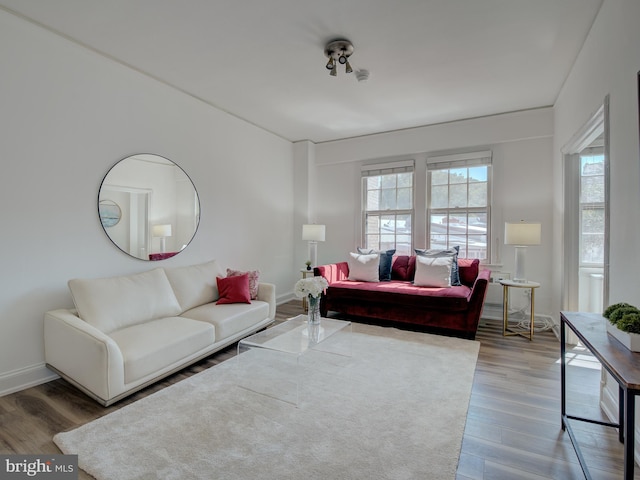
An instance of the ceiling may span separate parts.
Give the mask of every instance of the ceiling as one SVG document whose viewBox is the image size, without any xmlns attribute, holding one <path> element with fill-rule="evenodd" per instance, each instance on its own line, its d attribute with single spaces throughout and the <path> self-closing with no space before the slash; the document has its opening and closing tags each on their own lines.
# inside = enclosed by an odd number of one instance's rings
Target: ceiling
<svg viewBox="0 0 640 480">
<path fill-rule="evenodd" d="M 321 142 L 514 111 L 553 105 L 603 0 L 159 0 L 0 0 L 0 7 L 25 18 L 290 141 L 308 140 Z M 360 82 L 341 67 L 333 78 L 325 67 L 324 45 L 332 39 L 347 37 L 356 48 L 350 59 L 353 69 L 370 71 L 369 81 Z"/>
</svg>

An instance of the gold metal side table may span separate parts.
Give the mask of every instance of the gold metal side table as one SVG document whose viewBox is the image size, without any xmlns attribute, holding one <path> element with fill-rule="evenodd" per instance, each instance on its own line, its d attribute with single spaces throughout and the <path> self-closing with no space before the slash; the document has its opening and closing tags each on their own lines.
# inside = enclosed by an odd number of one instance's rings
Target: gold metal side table
<svg viewBox="0 0 640 480">
<path fill-rule="evenodd" d="M 314 276 L 314 270 L 312 267 L 310 270 L 306 269 L 302 269 L 300 270 L 303 279 Z M 302 300 L 302 304 L 304 312 L 307 313 L 308 311 L 308 305 L 307 298 L 303 296 Z"/>
<path fill-rule="evenodd" d="M 499 282 L 503 287 L 503 336 L 510 336 L 519 335 L 529 339 L 530 341 L 533 340 L 534 330 L 534 315 L 535 293 L 536 288 L 540 287 L 540 283 L 527 281 L 525 282 L 520 282 L 504 279 Z M 510 330 L 508 326 L 509 302 L 509 288 L 526 288 L 530 289 L 530 326 L 528 334 L 526 330 L 518 331 Z"/>
</svg>

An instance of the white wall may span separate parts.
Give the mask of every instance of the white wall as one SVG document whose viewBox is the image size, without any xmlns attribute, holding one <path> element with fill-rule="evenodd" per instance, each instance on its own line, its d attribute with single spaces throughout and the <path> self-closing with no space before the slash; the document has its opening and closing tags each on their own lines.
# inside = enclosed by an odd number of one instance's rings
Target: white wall
<svg viewBox="0 0 640 480">
<path fill-rule="evenodd" d="M 44 368 L 42 320 L 45 310 L 73 305 L 65 282 L 74 277 L 100 277 L 144 271 L 162 265 L 185 265 L 217 258 L 224 267 L 261 270 L 263 280 L 276 283 L 278 296 L 290 292 L 297 276 L 293 265 L 293 153 L 292 144 L 14 16 L 0 10 L 0 64 L 2 68 L 0 95 L 0 160 L 3 168 L 0 177 L 1 272 L 0 283 L 0 394 L 43 381 L 51 374 Z M 200 196 L 202 214 L 198 232 L 190 246 L 178 256 L 160 263 L 150 263 L 131 258 L 117 249 L 102 231 L 97 214 L 97 197 L 101 179 L 115 162 L 134 153 L 156 153 L 177 162 L 193 180 Z"/>
<path fill-rule="evenodd" d="M 318 257 L 320 263 L 344 261 L 348 253 L 361 245 L 361 212 L 360 173 L 362 164 L 380 159 L 391 161 L 412 158 L 416 160 L 416 183 L 426 184 L 426 159 L 429 154 L 491 149 L 493 153 L 493 188 L 492 235 L 493 261 L 502 263 L 505 271 L 513 271 L 515 260 L 513 247 L 503 246 L 504 222 L 521 219 L 542 221 L 543 238 L 541 247 L 530 247 L 527 253 L 527 276 L 543 285 L 536 294 L 536 310 L 541 314 L 551 313 L 552 297 L 556 294 L 551 287 L 552 269 L 552 210 L 553 200 L 552 177 L 553 114 L 551 108 L 546 108 L 419 128 L 315 145 L 315 156 L 317 165 L 315 206 L 318 222 L 326 224 L 326 242 L 319 245 Z M 416 248 L 426 246 L 426 219 L 416 219 L 414 236 Z M 416 201 L 425 202 L 424 196 L 417 196 Z"/>
<path fill-rule="evenodd" d="M 557 228 L 554 237 L 555 264 L 562 265 L 562 224 L 563 206 L 561 149 L 602 104 L 606 95 L 610 95 L 610 231 L 610 304 L 622 301 L 640 305 L 640 283 L 637 278 L 640 267 L 640 257 L 637 253 L 637 246 L 640 242 L 640 168 L 639 164 L 637 72 L 640 68 L 640 29 L 637 24 L 640 17 L 640 3 L 636 0 L 605 0 L 597 18 L 578 58 L 555 104 L 554 163 L 554 218 Z M 557 268 L 554 277 L 554 289 L 560 290 L 562 283 L 562 270 Z M 558 312 L 563 306 L 558 298 L 552 307 Z"/>
<path fill-rule="evenodd" d="M 563 161 L 561 150 L 602 104 L 606 95 L 609 95 L 610 131 L 610 276 L 609 303 L 626 302 L 640 306 L 640 282 L 638 278 L 640 259 L 637 250 L 640 240 L 640 172 L 637 73 L 640 68 L 640 29 L 637 24 L 640 17 L 640 3 L 636 0 L 605 0 L 575 64 L 555 104 L 554 167 L 554 221 L 558 227 L 554 236 L 556 264 L 562 265 L 562 229 L 563 202 L 562 179 Z M 601 388 L 601 406 L 613 421 L 617 419 L 618 385 L 608 373 Z M 562 272 L 559 267 L 554 276 L 554 287 L 559 291 L 562 285 Z M 558 311 L 566 306 L 557 298 L 553 310 Z M 640 422 L 636 421 L 636 438 L 638 440 Z M 636 461 L 640 458 L 636 439 Z M 637 404 L 636 418 L 640 418 L 640 408 Z"/>
</svg>

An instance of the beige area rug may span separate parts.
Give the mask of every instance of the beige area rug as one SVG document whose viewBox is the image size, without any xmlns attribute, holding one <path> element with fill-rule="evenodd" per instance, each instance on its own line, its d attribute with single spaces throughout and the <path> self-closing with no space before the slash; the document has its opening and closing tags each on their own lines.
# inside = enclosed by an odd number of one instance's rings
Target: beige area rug
<svg viewBox="0 0 640 480">
<path fill-rule="evenodd" d="M 238 386 L 238 380 L 260 371 L 261 378 L 268 378 L 268 359 L 252 366 L 250 355 L 241 361 L 242 354 L 74 430 L 56 435 L 54 440 L 64 454 L 79 454 L 79 467 L 100 480 L 151 479 L 218 479 L 257 480 L 312 479 L 317 480 L 364 479 L 455 479 L 479 346 L 478 342 L 354 323 L 351 338 L 351 358 L 317 352 L 303 356 L 299 407 Z"/>
</svg>

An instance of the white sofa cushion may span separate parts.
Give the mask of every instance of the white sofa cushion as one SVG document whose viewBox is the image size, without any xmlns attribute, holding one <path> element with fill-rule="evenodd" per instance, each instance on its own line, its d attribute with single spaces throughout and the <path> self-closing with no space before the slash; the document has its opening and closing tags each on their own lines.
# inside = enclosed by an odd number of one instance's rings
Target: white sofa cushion
<svg viewBox="0 0 640 480">
<path fill-rule="evenodd" d="M 160 371 L 170 365 L 181 361 L 205 348 L 209 347 L 215 342 L 215 327 L 208 323 L 181 317 L 168 317 L 125 328 L 111 333 L 110 337 L 114 340 L 120 349 L 124 360 L 124 383 L 130 383 L 150 374 Z"/>
<path fill-rule="evenodd" d="M 124 276 L 96 279 L 72 279 L 68 283 L 79 317 L 106 334 L 122 328 L 151 320 L 180 314 L 182 310 L 163 269 L 159 268 L 147 272 Z"/>
<path fill-rule="evenodd" d="M 416 268 L 414 282 L 414 286 L 437 287 L 446 288 L 451 287 L 451 274 L 454 257 L 452 256 L 431 257 L 416 255 Z"/>
<path fill-rule="evenodd" d="M 370 254 L 363 254 L 350 252 L 348 259 L 349 273 L 348 280 L 370 282 L 379 282 L 379 268 L 380 256 L 378 253 Z"/>
<path fill-rule="evenodd" d="M 211 261 L 203 264 L 180 267 L 165 268 L 166 274 L 178 300 L 182 312 L 209 303 L 214 302 L 219 298 L 219 294 L 216 281 L 216 276 L 225 277 L 225 273 L 215 259 Z"/>
<path fill-rule="evenodd" d="M 242 303 L 236 304 L 224 304 L 218 305 L 213 303 L 200 306 L 183 313 L 181 316 L 213 324 L 216 332 L 216 343 L 255 325 L 269 317 L 269 303 L 261 301 L 252 301 L 251 304 Z"/>
</svg>

